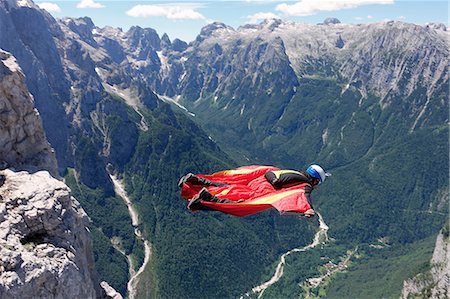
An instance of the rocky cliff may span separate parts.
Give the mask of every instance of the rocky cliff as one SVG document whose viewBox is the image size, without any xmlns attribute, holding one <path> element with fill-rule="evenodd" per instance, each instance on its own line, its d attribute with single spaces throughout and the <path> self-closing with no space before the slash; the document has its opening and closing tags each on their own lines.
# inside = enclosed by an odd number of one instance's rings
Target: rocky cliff
<svg viewBox="0 0 450 299">
<path fill-rule="evenodd" d="M 34 101 L 24 82 L 24 76 L 19 67 L 14 57 L 8 53 L 0 50 L 0 157 L 7 163 L 16 167 L 23 165 L 32 165 L 38 168 L 49 170 L 53 175 L 57 175 L 57 165 L 54 152 L 47 140 L 38 111 L 34 107 Z"/>
<path fill-rule="evenodd" d="M 52 177 L 50 173 L 57 176 L 57 165 L 55 155 L 46 138 L 38 111 L 34 107 L 33 99 L 24 82 L 24 76 L 14 57 L 6 52 L 0 50 L 0 159 L 3 163 L 0 185 L 0 298 L 100 298 L 106 296 L 100 285 L 95 271 L 91 237 L 87 227 L 90 220 L 77 201 L 71 196 L 70 189 L 62 182 Z M 114 295 L 112 290 L 106 288 L 108 293 Z"/>
<path fill-rule="evenodd" d="M 65 108 L 70 98 L 70 84 L 66 78 L 58 51 L 55 44 L 55 39 L 61 38 L 62 34 L 51 15 L 44 10 L 40 10 L 31 0 L 18 1 L 14 0 L 0 0 L 0 48 L 14 55 L 25 74 L 25 81 L 29 90 L 34 97 L 36 107 L 40 113 L 48 139 L 56 152 L 59 167 L 64 170 L 70 162 L 71 153 L 68 149 L 70 128 Z"/>
<path fill-rule="evenodd" d="M 432 258 L 430 262 L 431 268 L 428 272 L 421 273 L 410 279 L 404 281 L 401 299 L 416 298 L 436 298 L 440 299 L 449 298 L 450 284 L 449 235 L 448 224 L 439 234 L 436 240 L 435 249 Z"/>
<path fill-rule="evenodd" d="M 6 169 L 3 173 L 7 179 L 0 189 L 0 298 L 28 298 L 32 296 L 40 298 L 95 298 L 100 296 L 100 290 L 95 284 L 94 264 L 90 236 L 86 228 L 89 221 L 87 216 L 74 198 L 70 194 L 70 190 L 64 183 L 53 178 L 45 171 L 41 171 L 31 174 L 25 171 L 17 172 Z"/>
</svg>

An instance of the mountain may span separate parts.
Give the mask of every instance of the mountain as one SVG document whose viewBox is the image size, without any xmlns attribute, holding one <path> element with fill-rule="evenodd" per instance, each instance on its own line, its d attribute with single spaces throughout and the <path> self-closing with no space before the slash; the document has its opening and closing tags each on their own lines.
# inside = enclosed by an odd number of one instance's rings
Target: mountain
<svg viewBox="0 0 450 299">
<path fill-rule="evenodd" d="M 291 297 L 303 294 L 297 284 L 319 273 L 318 267 L 335 261 L 357 246 L 363 258 L 351 260 L 355 264 L 348 275 L 338 275 L 323 292 L 339 297 L 364 273 L 372 279 L 358 283 L 361 290 L 386 292 L 379 296 L 400 296 L 403 281 L 423 264 L 412 256 L 426 256 L 432 244 L 426 239 L 436 236 L 448 215 L 444 205 L 448 199 L 448 174 L 439 170 L 436 165 L 448 165 L 448 52 L 446 27 L 437 25 L 420 26 L 401 22 L 387 22 L 365 25 L 350 25 L 331 20 L 315 25 L 269 20 L 257 25 L 247 25 L 236 29 L 221 23 L 208 24 L 190 44 L 159 34 L 151 28 L 132 27 L 127 32 L 111 27 L 99 28 L 88 18 L 56 20 L 29 1 L 0 0 L 0 46 L 16 56 L 42 117 L 43 125 L 58 160 L 60 173 L 93 221 L 90 229 L 94 237 L 94 254 L 100 276 L 125 296 L 128 273 L 144 261 L 143 243 L 133 235 L 135 230 L 125 204 L 115 192 L 110 175 L 114 174 L 125 182 L 125 189 L 139 213 L 139 229 L 152 246 L 152 257 L 137 284 L 137 297 L 195 298 L 240 296 L 272 274 L 272 265 L 283 252 L 310 243 L 318 222 L 268 212 L 242 219 L 211 213 L 189 213 L 178 196 L 177 179 L 187 172 L 207 173 L 244 164 L 263 163 L 298 169 L 314 161 L 333 171 L 333 176 L 314 193 L 314 206 L 325 218 L 334 242 L 308 254 L 307 259 L 295 258 L 287 263 L 283 287 L 273 287 L 264 294 Z M 400 272 L 388 271 L 383 279 L 373 266 L 383 259 L 410 261 Z M 392 281 L 388 289 L 370 282 Z M 383 250 L 370 247 L 383 239 Z M 135 262 L 127 262 L 127 255 Z"/>
<path fill-rule="evenodd" d="M 327 23 L 316 25 L 291 23 L 278 20 L 269 20 L 259 25 L 248 25 L 235 29 L 220 23 L 210 24 L 203 29 L 197 39 L 182 52 L 169 48 L 162 48 L 155 37 L 154 43 L 149 45 L 149 59 L 131 46 L 140 43 L 131 39 L 131 34 L 112 30 L 96 30 L 97 34 L 107 37 L 122 45 L 126 59 L 133 64 L 132 76 L 142 76 L 158 94 L 168 96 L 196 113 L 216 140 L 225 148 L 239 140 L 238 151 L 248 157 L 249 150 L 254 157 L 253 143 L 259 148 L 257 158 L 267 157 L 280 143 L 289 142 L 299 131 L 294 117 L 301 116 L 305 125 L 310 125 L 312 115 L 296 115 L 299 107 L 310 103 L 298 103 L 316 79 L 329 79 L 330 93 L 324 93 L 322 98 L 333 98 L 338 106 L 344 100 L 350 113 L 364 105 L 373 106 L 369 99 L 376 97 L 377 105 L 384 111 L 389 107 L 406 118 L 404 130 L 395 129 L 400 135 L 427 124 L 435 125 L 446 121 L 446 103 L 443 99 L 448 81 L 448 50 L 446 46 L 447 31 L 437 26 L 421 26 L 399 22 L 388 22 L 364 25 L 355 25 Z M 265 162 L 285 163 L 320 151 L 337 155 L 331 148 L 337 147 L 344 153 L 352 150 L 340 136 L 340 132 L 332 131 L 328 123 L 318 122 L 315 125 L 314 150 L 305 153 L 303 148 L 294 145 L 289 152 L 270 156 Z M 359 151 L 355 157 L 359 157 L 368 150 L 371 141 L 369 136 L 358 145 Z M 356 97 L 352 102 L 342 99 L 345 92 Z M 339 119 L 339 129 L 352 127 Z M 354 121 L 351 114 L 344 116 L 348 123 Z M 327 158 L 326 162 L 334 165 L 337 158 Z M 133 38 L 137 38 L 136 28 L 132 28 Z M 236 124 L 231 128 L 226 126 L 231 120 Z M 347 154 L 344 160 L 351 161 L 351 154 Z M 368 128 L 372 124 L 361 123 Z M 150 29 L 139 29 L 143 32 Z"/>
<path fill-rule="evenodd" d="M 70 194 L 70 189 L 63 183 L 51 177 L 47 171 L 32 172 L 8 170 L 1 171 L 6 181 L 0 189 L 0 194 L 3 200 L 0 206 L 0 236 L 1 248 L 0 294 L 2 298 L 22 298 L 31 296 L 44 297 L 63 297 L 106 298 L 100 286 L 97 274 L 94 269 L 92 245 L 91 237 L 86 228 L 89 222 L 88 217 L 79 204 Z"/>
</svg>

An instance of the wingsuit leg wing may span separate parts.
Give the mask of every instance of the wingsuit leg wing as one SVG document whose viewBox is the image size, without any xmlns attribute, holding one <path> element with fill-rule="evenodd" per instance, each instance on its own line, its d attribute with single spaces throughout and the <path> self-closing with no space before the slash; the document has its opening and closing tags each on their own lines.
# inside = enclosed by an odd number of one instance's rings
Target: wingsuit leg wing
<svg viewBox="0 0 450 299">
<path fill-rule="evenodd" d="M 254 214 L 268 209 L 273 207 L 281 213 L 290 212 L 303 213 L 311 208 L 304 194 L 304 190 L 300 188 L 289 188 L 289 189 L 278 191 L 261 196 L 248 199 L 240 202 L 226 203 L 221 203 L 199 200 L 199 204 L 206 209 L 218 211 L 240 217 Z"/>
</svg>

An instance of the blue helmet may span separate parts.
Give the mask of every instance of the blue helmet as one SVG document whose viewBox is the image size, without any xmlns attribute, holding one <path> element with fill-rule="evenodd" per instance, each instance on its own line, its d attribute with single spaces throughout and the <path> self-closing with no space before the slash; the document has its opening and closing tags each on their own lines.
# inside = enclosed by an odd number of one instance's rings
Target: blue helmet
<svg viewBox="0 0 450 299">
<path fill-rule="evenodd" d="M 326 178 L 326 177 L 331 176 L 331 174 L 324 171 L 323 168 L 318 165 L 312 165 L 308 167 L 306 171 L 310 176 L 319 180 L 319 184 L 323 182 Z"/>
</svg>

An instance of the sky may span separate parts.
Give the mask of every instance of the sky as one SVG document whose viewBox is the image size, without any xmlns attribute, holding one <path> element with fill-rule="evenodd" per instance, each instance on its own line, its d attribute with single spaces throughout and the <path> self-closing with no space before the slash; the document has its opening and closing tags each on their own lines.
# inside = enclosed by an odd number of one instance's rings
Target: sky
<svg viewBox="0 0 450 299">
<path fill-rule="evenodd" d="M 329 17 L 336 17 L 343 23 L 353 24 L 382 22 L 389 20 L 395 20 L 423 25 L 429 23 L 442 23 L 449 26 L 449 6 L 447 0 L 311 0 L 287 0 L 283 1 L 269 0 L 208 0 L 174 0 L 158 1 L 138 0 L 132 1 L 110 0 L 34 0 L 35 3 L 52 14 L 55 18 L 72 17 L 90 17 L 98 28 L 106 26 L 119 27 L 126 31 L 132 26 L 155 29 L 161 37 L 164 32 L 168 34 L 171 40 L 178 38 L 187 42 L 194 40 L 204 26 L 215 21 L 224 23 L 235 28 L 246 24 L 259 23 L 267 18 L 277 18 L 287 21 L 317 24 Z"/>
</svg>

